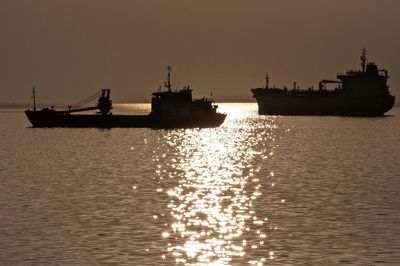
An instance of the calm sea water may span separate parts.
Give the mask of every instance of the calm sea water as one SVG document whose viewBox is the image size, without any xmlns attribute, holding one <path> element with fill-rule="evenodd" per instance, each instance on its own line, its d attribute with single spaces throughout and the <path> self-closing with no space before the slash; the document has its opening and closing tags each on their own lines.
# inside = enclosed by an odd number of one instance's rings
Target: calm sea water
<svg viewBox="0 0 400 266">
<path fill-rule="evenodd" d="M 384 118 L 300 117 L 258 116 L 256 103 L 246 104 L 220 104 L 220 109 L 229 115 L 221 128 L 180 130 L 125 129 L 33 129 L 20 109 L 0 109 L 0 265 L 293 265 L 400 265 L 400 108 L 395 108 Z M 149 105 L 118 105 L 118 112 L 147 112 Z"/>
</svg>

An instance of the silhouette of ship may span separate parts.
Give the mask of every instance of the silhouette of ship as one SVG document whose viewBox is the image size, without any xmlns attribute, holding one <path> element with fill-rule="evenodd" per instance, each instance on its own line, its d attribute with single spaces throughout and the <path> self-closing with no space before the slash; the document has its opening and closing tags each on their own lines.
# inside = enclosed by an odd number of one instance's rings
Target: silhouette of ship
<svg viewBox="0 0 400 266">
<path fill-rule="evenodd" d="M 218 106 L 213 104 L 213 100 L 204 98 L 192 100 L 192 91 L 189 86 L 183 88 L 179 90 L 173 91 L 170 79 L 172 67 L 168 66 L 168 71 L 167 82 L 164 82 L 166 90 L 162 91 L 160 86 L 159 91 L 152 93 L 151 112 L 146 115 L 121 115 L 112 114 L 112 102 L 110 98 L 110 89 L 102 89 L 96 106 L 72 109 L 70 105 L 67 110 L 58 111 L 53 108 L 44 108 L 38 112 L 36 109 L 35 87 L 33 90 L 33 110 L 26 110 L 25 112 L 33 127 L 97 127 L 101 128 L 124 127 L 176 128 L 195 128 L 218 127 L 225 121 L 226 114 L 217 112 Z M 99 110 L 94 114 L 75 114 L 77 113 L 91 110 Z"/>
<path fill-rule="evenodd" d="M 389 89 L 387 85 L 388 73 L 386 69 L 379 70 L 376 64 L 372 62 L 367 64 L 366 52 L 363 48 L 361 58 L 361 70 L 351 70 L 346 72 L 346 74 L 337 74 L 337 80 L 322 80 L 319 84 L 319 89 L 315 91 L 312 87 L 307 90 L 300 90 L 295 81 L 292 91 L 285 88 L 269 88 L 269 79 L 267 75 L 265 88 L 257 88 L 251 89 L 253 96 L 257 101 L 258 105 L 258 113 L 261 115 L 305 115 L 328 116 L 381 116 L 393 107 L 395 100 L 395 96 L 390 95 Z M 330 83 L 338 84 L 334 90 L 328 90 L 326 86 Z"/>
</svg>

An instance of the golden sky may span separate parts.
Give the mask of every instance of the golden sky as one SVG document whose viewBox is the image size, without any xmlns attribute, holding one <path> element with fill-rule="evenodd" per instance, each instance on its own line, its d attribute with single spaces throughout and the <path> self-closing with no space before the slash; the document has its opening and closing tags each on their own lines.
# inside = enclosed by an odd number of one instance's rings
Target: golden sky
<svg viewBox="0 0 400 266">
<path fill-rule="evenodd" d="M 1 102 L 28 102 L 32 87 L 37 86 L 39 102 L 54 103 L 72 103 L 94 93 L 100 88 L 112 88 L 112 97 L 116 102 L 150 101 L 150 95 L 165 79 L 165 67 L 170 63 L 174 68 L 172 80 L 182 86 L 190 84 L 194 90 L 194 97 L 208 96 L 212 90 L 215 100 L 252 100 L 249 88 L 263 86 L 265 73 L 269 74 L 272 86 L 290 85 L 296 80 L 301 87 L 316 86 L 320 79 L 335 78 L 337 73 L 359 67 L 359 58 L 362 48 L 367 47 L 368 58 L 389 71 L 389 83 L 392 94 L 400 94 L 400 0 L 241 0 L 204 0 L 200 1 L 180 0 L 0 0 L 0 62 Z"/>
</svg>

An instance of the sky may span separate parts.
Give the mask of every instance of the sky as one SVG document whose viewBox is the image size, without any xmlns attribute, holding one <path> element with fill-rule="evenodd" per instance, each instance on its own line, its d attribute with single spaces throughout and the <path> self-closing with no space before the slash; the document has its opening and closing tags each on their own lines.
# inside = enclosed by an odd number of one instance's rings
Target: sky
<svg viewBox="0 0 400 266">
<path fill-rule="evenodd" d="M 0 103 L 24 103 L 29 102 L 33 85 L 37 90 L 38 103 L 74 103 L 93 94 L 101 88 L 111 88 L 114 102 L 149 102 L 152 92 L 158 89 L 165 79 L 167 65 L 173 65 L 172 80 L 178 86 L 191 85 L 195 97 L 209 96 L 212 91 L 215 101 L 252 101 L 251 88 L 263 86 L 266 73 L 270 76 L 270 85 L 291 87 L 295 80 L 303 89 L 316 84 L 322 79 L 334 79 L 337 73 L 360 67 L 360 50 L 366 46 L 368 59 L 389 71 L 389 83 L 391 94 L 400 95 L 400 1 L 396 0 L 221 0 L 56 0 L 0 0 Z"/>
</svg>

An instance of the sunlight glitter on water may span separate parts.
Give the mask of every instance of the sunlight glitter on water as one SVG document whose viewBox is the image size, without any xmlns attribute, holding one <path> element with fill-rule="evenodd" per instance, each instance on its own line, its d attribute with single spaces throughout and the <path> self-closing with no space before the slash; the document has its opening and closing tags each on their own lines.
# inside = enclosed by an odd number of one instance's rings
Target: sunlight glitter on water
<svg viewBox="0 0 400 266">
<path fill-rule="evenodd" d="M 259 179 L 254 177 L 254 173 L 260 170 L 251 164 L 252 160 L 261 154 L 265 146 L 260 145 L 260 141 L 269 132 L 255 134 L 252 126 L 251 115 L 254 111 L 246 107 L 241 110 L 235 106 L 224 105 L 223 111 L 227 112 L 229 117 L 221 128 L 215 129 L 168 131 L 166 135 L 167 142 L 175 149 L 170 162 L 168 172 L 177 173 L 169 176 L 178 180 L 177 185 L 166 192 L 171 198 L 169 205 L 170 215 L 175 219 L 165 235 L 175 236 L 175 241 L 168 246 L 168 253 L 176 258 L 176 262 L 191 265 L 223 265 L 228 264 L 237 257 L 243 257 L 246 252 L 246 234 L 251 224 L 262 228 L 263 221 L 258 219 L 252 210 L 252 202 L 261 196 Z M 258 245 L 264 245 L 259 241 L 265 238 L 265 232 L 258 231 Z M 272 119 L 266 124 L 266 128 L 273 129 L 273 123 Z M 162 177 L 161 171 L 158 171 L 159 177 Z M 252 244 L 253 249 L 258 247 Z"/>
</svg>

